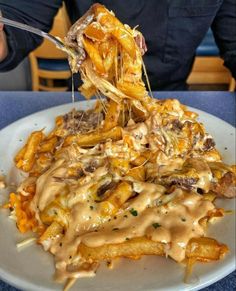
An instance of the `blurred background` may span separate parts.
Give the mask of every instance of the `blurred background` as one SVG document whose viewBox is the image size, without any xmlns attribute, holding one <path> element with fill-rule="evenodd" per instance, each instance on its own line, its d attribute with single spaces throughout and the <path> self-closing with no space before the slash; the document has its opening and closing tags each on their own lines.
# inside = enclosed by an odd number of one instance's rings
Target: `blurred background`
<svg viewBox="0 0 236 291">
<path fill-rule="evenodd" d="M 26 90 L 41 91 L 67 91 L 71 83 L 71 74 L 65 53 L 57 49 L 49 41 L 44 40 L 43 44 L 29 55 L 16 69 L 6 73 L 0 73 L 0 91 L 22 91 Z M 197 49 L 195 61 L 190 75 L 188 79 L 189 90 L 196 91 L 235 91 L 235 81 L 232 77 L 228 69 L 223 65 L 223 61 L 219 55 L 219 51 L 215 43 L 211 30 L 209 30 L 203 41 Z M 62 7 L 54 19 L 54 24 L 50 33 L 63 39 L 71 25 L 65 7 Z M 9 80 L 14 80 L 14 82 L 9 82 Z"/>
</svg>

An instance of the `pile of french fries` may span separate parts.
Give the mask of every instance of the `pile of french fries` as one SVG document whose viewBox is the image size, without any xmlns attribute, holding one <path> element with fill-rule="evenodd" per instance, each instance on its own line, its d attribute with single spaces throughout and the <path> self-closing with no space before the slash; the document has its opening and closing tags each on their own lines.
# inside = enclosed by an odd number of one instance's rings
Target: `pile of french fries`
<svg viewBox="0 0 236 291">
<path fill-rule="evenodd" d="M 227 246 L 218 242 L 214 239 L 205 237 L 208 223 L 214 219 L 224 217 L 224 210 L 215 208 L 214 201 L 219 187 L 227 174 L 231 179 L 228 188 L 235 186 L 235 167 L 223 164 L 220 154 L 215 148 L 212 138 L 205 130 L 204 126 L 197 121 L 197 114 L 191 112 L 176 100 L 155 100 L 149 97 L 142 80 L 142 53 L 135 40 L 141 33 L 123 24 L 109 11 L 102 5 L 97 4 L 89 10 L 90 22 L 78 30 L 78 26 L 73 26 L 68 36 L 81 44 L 87 55 L 79 67 L 84 83 L 80 89 L 83 95 L 88 99 L 95 93 L 99 98 L 93 110 L 105 117 L 98 120 L 97 127 L 84 134 L 79 128 L 68 129 L 66 117 L 60 116 L 56 117 L 55 128 L 47 135 L 43 130 L 33 132 L 15 157 L 15 164 L 18 169 L 28 173 L 28 177 L 21 183 L 15 193 L 11 193 L 9 201 L 4 207 L 11 209 L 11 215 L 15 217 L 20 232 L 33 231 L 38 234 L 38 243 L 55 256 L 57 280 L 62 281 L 67 279 L 67 287 L 71 285 L 77 277 L 94 275 L 101 261 L 109 261 L 121 257 L 137 259 L 144 255 L 169 255 L 177 261 L 186 262 L 188 274 L 196 261 L 207 262 L 221 259 L 228 251 Z M 174 239 L 165 242 L 153 237 L 152 233 L 168 230 L 172 239 L 176 231 L 159 223 L 160 212 L 171 210 L 174 207 L 184 207 L 187 213 L 196 213 L 185 205 L 183 201 L 189 197 L 209 207 L 207 211 L 201 213 L 193 225 L 198 225 L 202 235 L 191 234 L 186 242 L 183 255 L 179 257 L 171 256 L 171 250 L 175 244 Z M 134 221 L 149 211 L 155 211 L 155 216 L 142 232 L 131 230 L 134 226 Z M 100 98 L 101 94 L 107 97 L 106 101 Z M 127 226 L 124 221 L 130 221 L 131 225 Z"/>
</svg>

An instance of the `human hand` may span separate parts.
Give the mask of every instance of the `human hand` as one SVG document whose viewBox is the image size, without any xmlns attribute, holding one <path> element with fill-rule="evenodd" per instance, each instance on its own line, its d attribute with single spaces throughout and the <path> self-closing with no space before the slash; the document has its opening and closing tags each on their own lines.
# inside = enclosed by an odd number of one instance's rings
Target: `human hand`
<svg viewBox="0 0 236 291">
<path fill-rule="evenodd" d="M 6 57 L 8 53 L 8 49 L 6 37 L 5 33 L 3 27 L 4 29 L 4 25 L 1 22 L 0 24 L 0 62 L 4 60 Z M 0 17 L 1 15 L 1 10 L 0 12 Z"/>
</svg>

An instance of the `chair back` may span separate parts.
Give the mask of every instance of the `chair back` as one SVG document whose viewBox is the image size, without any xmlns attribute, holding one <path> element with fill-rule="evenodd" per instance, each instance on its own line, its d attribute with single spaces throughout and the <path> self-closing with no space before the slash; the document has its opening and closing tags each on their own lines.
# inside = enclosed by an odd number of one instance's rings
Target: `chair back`
<svg viewBox="0 0 236 291">
<path fill-rule="evenodd" d="M 59 49 L 52 43 L 48 40 L 46 39 L 45 38 L 43 42 L 33 53 L 36 58 L 47 59 L 67 59 L 67 54 Z M 51 35 L 61 38 L 63 41 L 69 29 L 70 25 L 69 19 L 64 4 L 61 9 L 58 12 L 54 19 L 53 27 L 52 28 L 50 32 Z"/>
</svg>

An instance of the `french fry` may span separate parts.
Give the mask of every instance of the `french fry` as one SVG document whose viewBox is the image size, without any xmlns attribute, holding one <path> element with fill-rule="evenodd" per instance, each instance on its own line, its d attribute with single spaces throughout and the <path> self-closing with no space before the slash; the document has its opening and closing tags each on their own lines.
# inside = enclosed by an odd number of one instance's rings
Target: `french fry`
<svg viewBox="0 0 236 291">
<path fill-rule="evenodd" d="M 43 243 L 41 242 L 48 240 L 46 239 L 50 239 L 54 238 L 62 233 L 63 229 L 63 226 L 57 222 L 55 221 L 49 226 L 48 226 L 44 233 L 41 235 L 38 241 L 39 243 Z"/>
<path fill-rule="evenodd" d="M 57 127 L 62 126 L 64 122 L 63 116 L 57 116 L 55 122 Z"/>
<path fill-rule="evenodd" d="M 106 35 L 102 28 L 99 24 L 100 23 L 91 23 L 91 24 L 87 26 L 84 32 L 85 35 L 89 38 L 93 40 L 100 41 L 104 40 Z"/>
<path fill-rule="evenodd" d="M 131 177 L 136 180 L 141 181 L 145 181 L 145 170 L 144 166 L 138 166 L 140 167 L 135 167 L 131 169 L 128 171 L 126 176 L 129 177 Z"/>
<path fill-rule="evenodd" d="M 110 72 L 109 71 L 111 68 L 114 63 L 115 65 L 115 60 L 117 57 L 117 51 L 118 53 L 117 47 L 117 43 L 113 41 L 109 41 L 108 43 L 107 41 L 108 51 L 104 59 L 104 65 L 106 72 Z"/>
<path fill-rule="evenodd" d="M 121 182 L 115 189 L 111 191 L 111 195 L 105 200 L 112 204 L 115 208 L 117 210 L 129 199 L 132 194 L 132 186 L 127 182 Z"/>
<path fill-rule="evenodd" d="M 147 118 L 148 114 L 147 110 L 145 109 L 139 100 L 132 100 L 131 103 L 132 112 L 134 116 L 134 118 L 132 118 L 136 121 L 143 121 Z"/>
<path fill-rule="evenodd" d="M 130 167 L 129 162 L 129 160 L 120 158 L 109 158 L 110 168 L 112 173 L 116 173 L 121 176 L 125 174 L 126 174 Z"/>
<path fill-rule="evenodd" d="M 86 83 L 85 83 L 79 87 L 79 90 L 83 96 L 87 99 L 89 99 L 96 94 L 97 90 L 93 84 L 92 83 L 88 85 L 91 85 L 89 86 L 88 87 Z"/>
<path fill-rule="evenodd" d="M 203 194 L 203 198 L 212 202 L 214 201 L 217 196 L 214 192 L 210 191 L 208 192 Z"/>
<path fill-rule="evenodd" d="M 26 145 L 24 145 L 18 152 L 15 157 L 14 160 L 17 164 L 21 159 L 23 159 L 24 156 L 26 151 Z"/>
<path fill-rule="evenodd" d="M 122 130 L 121 128 L 117 126 L 110 130 L 105 132 L 93 132 L 86 134 L 82 135 L 73 135 L 67 136 L 63 144 L 63 147 L 67 146 L 75 142 L 80 146 L 83 147 L 91 147 L 96 145 L 96 144 L 105 142 L 108 139 L 117 140 L 121 139 L 122 135 Z"/>
<path fill-rule="evenodd" d="M 41 143 L 38 151 L 39 153 L 52 152 L 54 151 L 56 145 L 58 140 L 56 136 L 54 136 L 49 139 L 47 139 Z"/>
<path fill-rule="evenodd" d="M 136 237 L 138 238 L 133 238 L 122 243 L 116 244 L 108 244 L 98 247 L 93 248 L 89 247 L 82 243 L 79 246 L 78 251 L 80 255 L 84 258 L 88 260 L 96 261 L 109 260 L 120 257 L 124 257 L 133 259 L 137 259 L 143 255 L 157 255 L 162 256 L 165 254 L 164 249 L 164 244 L 159 242 L 155 242 L 145 237 Z"/>
<path fill-rule="evenodd" d="M 186 249 L 186 258 L 195 258 L 195 260 L 203 262 L 206 262 L 220 259 L 229 251 L 227 246 L 216 241 L 215 239 L 206 237 L 201 237 L 199 238 L 192 238 L 189 242 Z"/>
<path fill-rule="evenodd" d="M 120 81 L 117 84 L 117 88 L 123 92 L 124 94 L 128 96 L 136 99 L 142 101 L 146 93 L 146 90 L 144 84 L 140 83 L 136 83 Z"/>
<path fill-rule="evenodd" d="M 108 110 L 105 117 L 103 128 L 104 131 L 107 131 L 113 128 L 117 125 L 120 113 L 120 105 L 114 101 L 112 100 L 109 101 Z"/>
<path fill-rule="evenodd" d="M 132 36 L 129 32 L 120 21 L 107 10 L 103 5 L 97 4 L 94 7 L 95 16 L 99 16 L 99 23 L 104 26 L 108 28 L 110 32 L 118 41 L 127 53 L 133 58 L 135 58 L 136 54 L 136 44 Z"/>
<path fill-rule="evenodd" d="M 135 159 L 130 163 L 135 166 L 140 166 L 145 163 L 147 159 L 146 158 L 146 157 L 141 155 Z"/>
<path fill-rule="evenodd" d="M 37 153 L 37 158 L 31 170 L 30 171 L 30 176 L 38 177 L 46 168 L 50 166 L 52 159 L 52 155 L 47 153 Z"/>
<path fill-rule="evenodd" d="M 157 156 L 157 152 L 153 152 L 149 150 L 145 150 L 147 151 L 142 152 L 142 154 L 130 163 L 135 166 L 140 166 L 147 162 L 148 161 L 153 162 L 151 163 L 155 163 L 156 161 Z"/>
<path fill-rule="evenodd" d="M 68 212 L 64 209 L 63 209 L 61 205 L 56 202 L 51 202 L 40 214 L 40 218 L 43 223 L 48 225 L 54 222 L 56 222 L 60 224 L 60 225 L 67 226 L 68 220 Z"/>
<path fill-rule="evenodd" d="M 28 139 L 27 143 L 25 146 L 25 150 L 22 149 L 22 152 L 17 154 L 17 160 L 21 155 L 21 159 L 18 160 L 16 164 L 17 167 L 22 169 L 23 171 L 28 172 L 32 169 L 35 159 L 35 155 L 37 151 L 38 147 L 44 136 L 42 131 L 36 131 L 32 133 Z"/>
<path fill-rule="evenodd" d="M 97 49 L 91 41 L 87 39 L 83 38 L 83 44 L 85 49 L 92 61 L 96 68 L 99 73 L 104 74 L 105 74 L 105 70 L 103 62 L 98 50 Z"/>
</svg>

